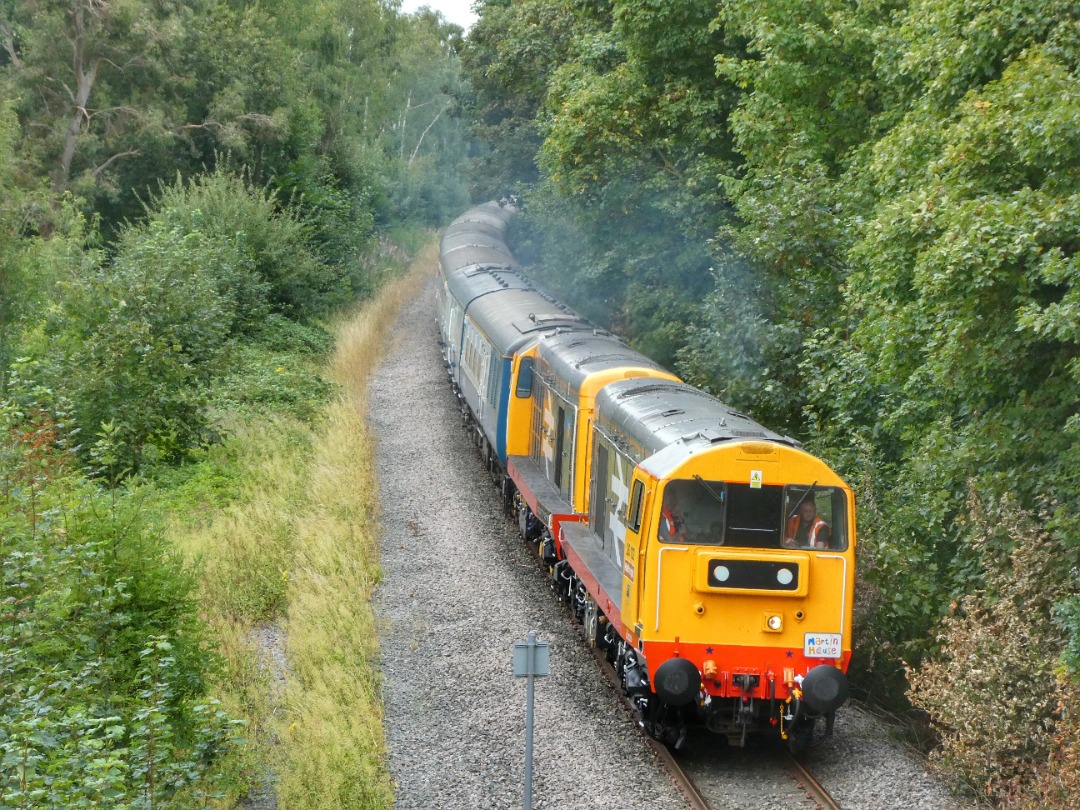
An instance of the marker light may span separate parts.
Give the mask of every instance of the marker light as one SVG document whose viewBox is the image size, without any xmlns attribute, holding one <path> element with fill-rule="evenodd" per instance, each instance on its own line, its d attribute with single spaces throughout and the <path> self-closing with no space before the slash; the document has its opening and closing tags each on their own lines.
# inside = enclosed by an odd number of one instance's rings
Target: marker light
<svg viewBox="0 0 1080 810">
<path fill-rule="evenodd" d="M 778 632 L 782 629 L 783 623 L 782 616 L 776 614 L 767 616 L 766 624 L 769 630 L 774 632 Z"/>
</svg>

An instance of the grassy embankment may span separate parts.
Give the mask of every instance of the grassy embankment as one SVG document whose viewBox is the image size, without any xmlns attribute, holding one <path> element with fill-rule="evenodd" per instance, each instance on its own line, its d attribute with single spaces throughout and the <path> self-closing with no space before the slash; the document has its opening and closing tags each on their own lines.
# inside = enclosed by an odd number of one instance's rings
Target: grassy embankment
<svg viewBox="0 0 1080 810">
<path fill-rule="evenodd" d="M 202 561 L 201 606 L 218 637 L 228 665 L 220 695 L 232 714 L 248 719 L 247 746 L 230 769 L 257 781 L 267 772 L 281 808 L 381 808 L 391 804 L 392 789 L 383 765 L 382 711 L 376 658 L 378 637 L 369 601 L 379 578 L 377 539 L 377 495 L 371 438 L 365 421 L 367 384 L 402 304 L 416 295 L 434 260 L 434 245 L 422 251 L 405 276 L 386 285 L 379 296 L 336 327 L 336 349 L 319 372 L 334 381 L 337 392 L 314 419 L 303 420 L 279 415 L 241 418 L 229 426 L 233 436 L 190 484 L 194 495 L 213 505 L 215 487 L 227 490 L 224 505 L 188 515 L 173 531 L 174 541 L 186 556 Z M 243 790 L 244 778 L 234 779 L 234 793 Z"/>
</svg>

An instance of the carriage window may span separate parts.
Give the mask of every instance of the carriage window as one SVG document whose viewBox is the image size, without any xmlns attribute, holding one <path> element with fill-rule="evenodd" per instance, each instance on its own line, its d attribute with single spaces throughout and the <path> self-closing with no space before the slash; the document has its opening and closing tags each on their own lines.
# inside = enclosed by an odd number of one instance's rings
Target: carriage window
<svg viewBox="0 0 1080 810">
<path fill-rule="evenodd" d="M 514 394 L 519 398 L 526 398 L 530 397 L 532 393 L 533 373 L 535 360 L 531 357 L 523 357 L 520 362 L 516 389 Z"/>
<path fill-rule="evenodd" d="M 628 519 L 627 523 L 630 530 L 636 532 L 640 530 L 641 526 L 642 497 L 643 495 L 644 485 L 641 480 L 634 480 L 628 514 Z"/>
</svg>

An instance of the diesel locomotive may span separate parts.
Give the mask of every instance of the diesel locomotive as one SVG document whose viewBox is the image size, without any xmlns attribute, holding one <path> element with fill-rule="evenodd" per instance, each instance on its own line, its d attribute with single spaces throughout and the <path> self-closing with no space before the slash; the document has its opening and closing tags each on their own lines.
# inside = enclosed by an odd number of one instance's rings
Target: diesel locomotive
<svg viewBox="0 0 1080 810">
<path fill-rule="evenodd" d="M 601 648 L 614 668 L 645 729 L 674 748 L 682 747 L 689 727 L 701 725 L 739 746 L 757 731 L 776 734 L 795 751 L 820 741 L 832 733 L 834 715 L 849 695 L 846 674 L 851 656 L 855 534 L 854 493 L 837 474 L 794 440 L 774 432 L 692 386 L 535 287 L 522 274 L 504 239 L 513 208 L 493 202 L 471 209 L 449 225 L 442 236 L 436 297 L 438 333 L 449 375 L 468 426 L 524 538 L 535 545 L 559 593 L 571 602 L 589 644 Z"/>
</svg>

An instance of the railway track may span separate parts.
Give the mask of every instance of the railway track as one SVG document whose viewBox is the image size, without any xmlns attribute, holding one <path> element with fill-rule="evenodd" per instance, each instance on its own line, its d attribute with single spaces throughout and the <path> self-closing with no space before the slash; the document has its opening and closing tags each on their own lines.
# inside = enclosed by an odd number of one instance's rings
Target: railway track
<svg viewBox="0 0 1080 810">
<path fill-rule="evenodd" d="M 759 746 L 742 749 L 718 747 L 707 738 L 697 742 L 696 749 L 683 754 L 667 755 L 674 765 L 670 772 L 686 796 L 692 807 L 713 810 L 732 808 L 751 810 L 779 807 L 824 810 L 840 810 L 839 806 L 804 764 L 787 753 L 777 749 L 774 743 L 764 742 Z"/>
<path fill-rule="evenodd" d="M 797 787 L 804 790 L 806 794 L 817 806 L 826 810 L 841 810 L 840 806 L 806 767 L 803 763 L 789 754 L 791 769 L 790 775 L 796 780 Z"/>
</svg>

